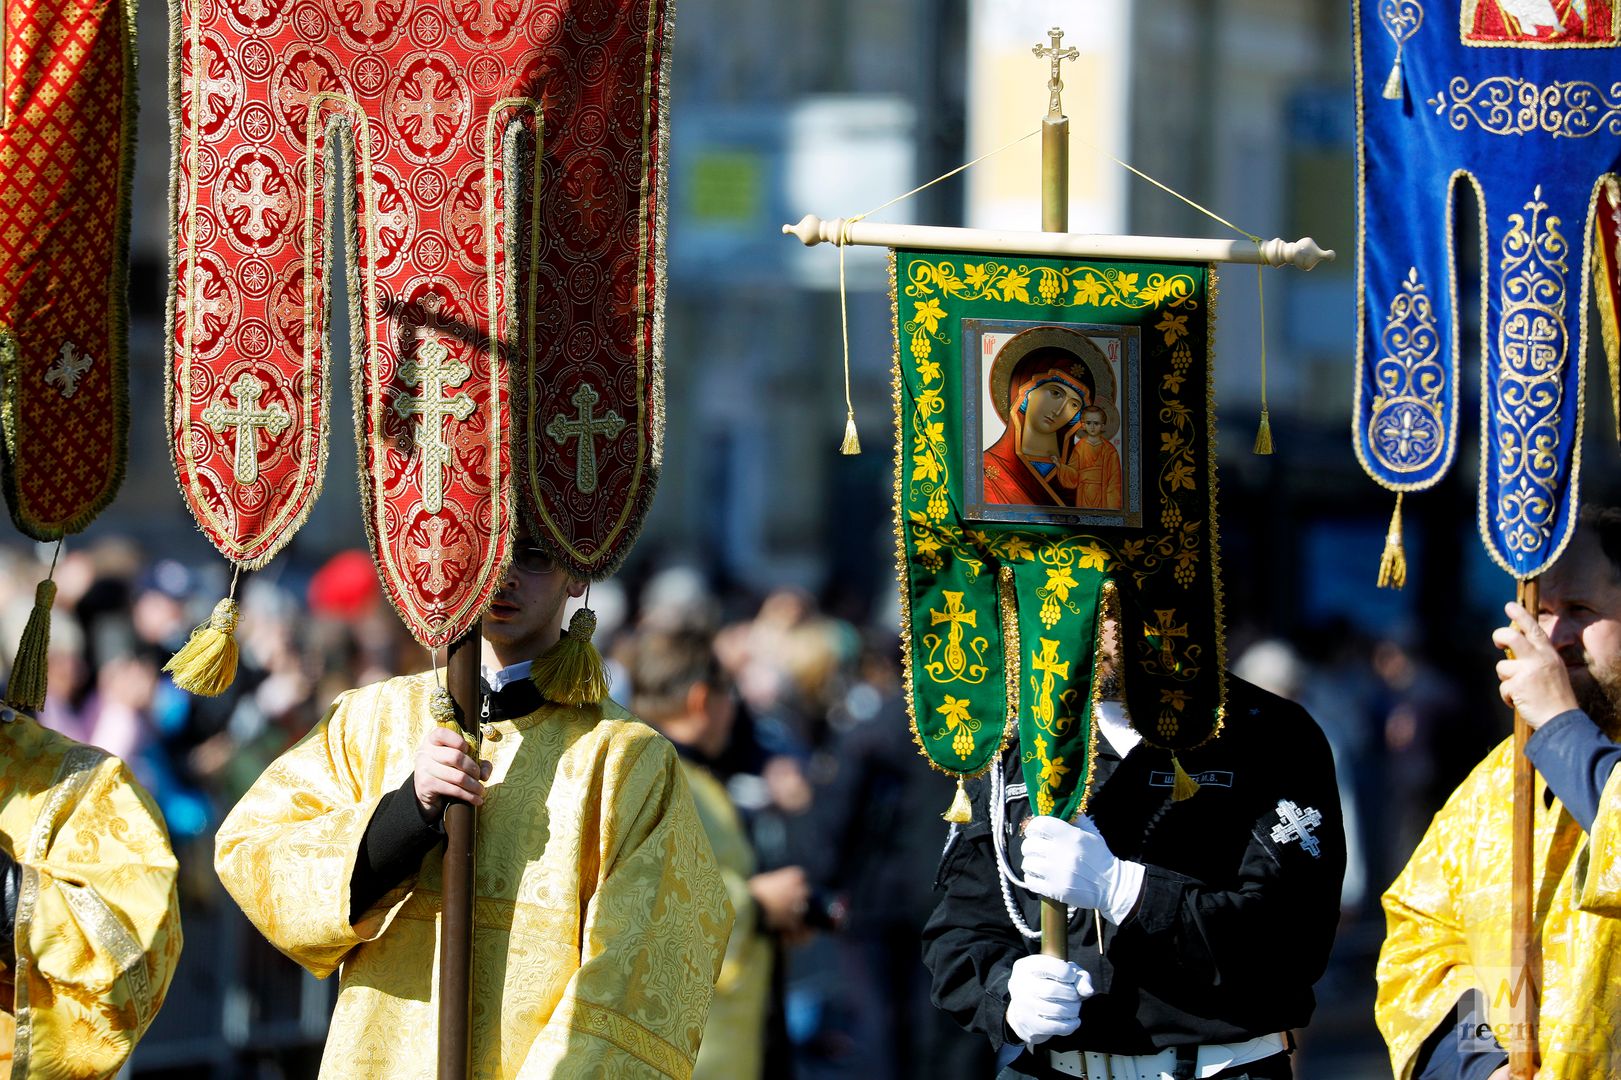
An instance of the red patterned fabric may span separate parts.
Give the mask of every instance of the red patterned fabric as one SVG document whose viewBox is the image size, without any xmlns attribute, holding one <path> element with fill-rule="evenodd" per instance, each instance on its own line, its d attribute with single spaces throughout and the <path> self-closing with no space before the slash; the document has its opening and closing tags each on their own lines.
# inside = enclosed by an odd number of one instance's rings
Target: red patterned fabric
<svg viewBox="0 0 1621 1080">
<path fill-rule="evenodd" d="M 128 234 L 128 171 L 133 143 L 132 27 L 121 3 L 32 0 L 5 5 L 4 115 L 0 122 L 0 359 L 3 369 L 4 488 L 13 519 L 24 532 L 39 540 L 56 539 L 85 527 L 116 493 L 124 471 L 127 417 L 125 272 Z"/>
<path fill-rule="evenodd" d="M 328 222 L 346 220 L 363 502 L 385 593 L 421 642 L 438 646 L 463 634 L 487 605 L 509 551 L 514 479 L 541 516 L 543 537 L 579 572 L 600 573 L 622 556 L 645 509 L 656 467 L 657 334 L 666 64 L 664 0 L 179 0 L 176 177 L 179 228 L 171 300 L 171 434 L 180 487 L 204 531 L 224 554 L 246 568 L 266 563 L 298 530 L 321 486 L 327 405 Z"/>
</svg>

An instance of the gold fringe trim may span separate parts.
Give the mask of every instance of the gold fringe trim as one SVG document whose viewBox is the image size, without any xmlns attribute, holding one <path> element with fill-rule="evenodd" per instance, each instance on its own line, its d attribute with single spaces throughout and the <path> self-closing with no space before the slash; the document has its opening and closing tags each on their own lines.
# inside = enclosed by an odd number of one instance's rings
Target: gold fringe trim
<svg viewBox="0 0 1621 1080">
<path fill-rule="evenodd" d="M 165 665 L 163 670 L 171 674 L 175 685 L 181 689 L 199 696 L 217 696 L 233 683 L 238 663 L 238 647 L 233 635 L 239 618 L 238 604 L 231 596 L 217 602 L 208 622 L 198 627 L 187 642 Z"/>
<path fill-rule="evenodd" d="M 43 705 L 47 690 L 48 651 L 51 614 L 57 590 L 54 580 L 48 578 L 37 584 L 35 602 L 23 631 L 7 685 L 6 702 L 17 709 L 36 711 Z"/>
<path fill-rule="evenodd" d="M 1184 769 L 1176 755 L 1172 752 L 1171 759 L 1173 770 L 1172 802 L 1182 802 L 1194 796 L 1200 790 L 1200 786 Z"/>
<path fill-rule="evenodd" d="M 847 421 L 843 438 L 840 448 L 840 454 L 847 456 L 855 456 L 861 453 L 859 437 L 852 409 L 847 414 Z"/>
<path fill-rule="evenodd" d="M 972 821 L 971 804 L 966 794 L 963 777 L 958 776 L 955 795 L 950 806 L 942 816 L 944 821 L 955 824 L 968 824 Z"/>
<path fill-rule="evenodd" d="M 1388 530 L 1379 568 L 1377 587 L 1384 588 L 1403 589 L 1406 580 L 1407 568 L 1403 545 L 1402 505 L 1403 494 L 1398 492 L 1395 507 Z"/>
<path fill-rule="evenodd" d="M 548 700 L 558 704 L 576 706 L 599 703 L 607 697 L 609 688 L 607 673 L 602 658 L 591 640 L 598 621 L 593 611 L 583 607 L 574 613 L 566 632 L 559 641 L 532 665 L 531 678 L 543 696 Z"/>
</svg>

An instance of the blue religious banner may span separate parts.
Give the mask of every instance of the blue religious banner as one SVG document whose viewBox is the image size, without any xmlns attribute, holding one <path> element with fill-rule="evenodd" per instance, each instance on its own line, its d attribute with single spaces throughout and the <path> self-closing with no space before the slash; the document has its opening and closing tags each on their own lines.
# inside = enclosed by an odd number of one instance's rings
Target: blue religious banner
<svg viewBox="0 0 1621 1080">
<path fill-rule="evenodd" d="M 1353 0 L 1357 73 L 1359 330 L 1354 435 L 1357 456 L 1372 479 L 1399 494 L 1379 583 L 1400 585 L 1405 573 L 1400 547 L 1401 493 L 1426 490 L 1441 480 L 1457 456 L 1461 338 L 1454 208 L 1463 185 L 1471 187 L 1480 218 L 1482 419 L 1479 525 L 1489 555 L 1521 581 L 1539 573 L 1561 553 L 1574 521 L 1581 432 L 1582 363 L 1590 332 L 1584 314 L 1599 250 L 1601 198 L 1621 149 L 1621 29 L 1615 0 Z M 1598 268 L 1599 305 L 1614 326 L 1614 278 Z"/>
</svg>

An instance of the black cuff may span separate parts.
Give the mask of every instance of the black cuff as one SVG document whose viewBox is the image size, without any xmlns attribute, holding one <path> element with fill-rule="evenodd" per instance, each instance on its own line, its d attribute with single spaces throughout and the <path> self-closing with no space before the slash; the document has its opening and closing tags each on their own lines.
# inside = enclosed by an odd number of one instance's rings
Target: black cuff
<svg viewBox="0 0 1621 1080">
<path fill-rule="evenodd" d="M 1468 991 L 1459 1000 L 1452 1016 L 1463 1016 L 1460 1022 L 1449 1017 L 1425 1040 L 1415 1058 L 1413 1072 L 1414 1080 L 1486 1080 L 1499 1068 L 1508 1062 L 1508 1055 L 1497 1042 L 1489 1027 L 1481 1034 L 1478 995 L 1475 991 Z"/>
<path fill-rule="evenodd" d="M 1145 864 L 1142 887 L 1133 909 L 1121 926 L 1134 925 L 1149 934 L 1161 932 L 1173 925 L 1179 916 L 1184 890 L 1191 880 L 1184 876 L 1157 866 Z"/>
<path fill-rule="evenodd" d="M 414 789 L 414 775 L 407 775 L 400 788 L 383 796 L 367 826 L 351 879 L 350 922 L 354 923 L 388 892 L 419 870 L 422 860 L 439 842 L 443 834 L 441 823 L 428 823 L 421 813 Z"/>
<path fill-rule="evenodd" d="M 0 850 L 0 958 L 6 967 L 14 969 L 14 941 L 16 920 L 20 897 L 21 869 L 5 851 Z"/>
</svg>

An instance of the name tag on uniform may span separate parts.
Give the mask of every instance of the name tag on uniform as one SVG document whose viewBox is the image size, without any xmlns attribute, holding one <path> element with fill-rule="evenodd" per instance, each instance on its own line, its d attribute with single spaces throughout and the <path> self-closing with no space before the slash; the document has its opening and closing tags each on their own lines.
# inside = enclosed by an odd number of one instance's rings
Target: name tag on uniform
<svg viewBox="0 0 1621 1080">
<path fill-rule="evenodd" d="M 1234 772 L 1223 770 L 1207 770 L 1202 772 L 1188 775 L 1200 786 L 1216 786 L 1230 789 L 1233 785 Z M 1151 771 L 1148 786 L 1170 788 L 1174 786 L 1174 773 L 1169 771 Z"/>
</svg>

